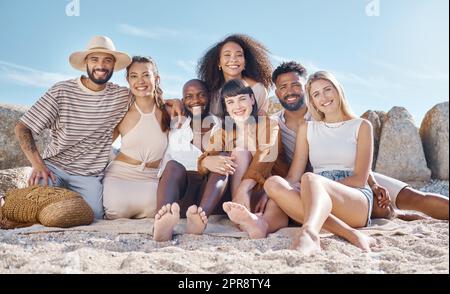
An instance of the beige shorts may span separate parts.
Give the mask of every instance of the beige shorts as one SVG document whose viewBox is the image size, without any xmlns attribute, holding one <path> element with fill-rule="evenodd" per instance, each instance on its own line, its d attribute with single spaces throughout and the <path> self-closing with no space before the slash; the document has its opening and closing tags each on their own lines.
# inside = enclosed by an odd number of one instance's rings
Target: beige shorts
<svg viewBox="0 0 450 294">
<path fill-rule="evenodd" d="M 157 190 L 159 181 L 158 176 L 159 169 L 144 168 L 119 161 L 112 161 L 108 166 L 106 170 L 103 185 L 103 203 L 106 219 L 131 218 L 153 218 L 157 213 L 156 208 Z"/>
<path fill-rule="evenodd" d="M 373 173 L 376 182 L 381 186 L 385 187 L 388 191 L 390 196 L 393 207 L 397 209 L 396 202 L 397 197 L 401 190 L 410 185 L 408 185 L 408 184 L 390 177 L 374 172 Z"/>
</svg>

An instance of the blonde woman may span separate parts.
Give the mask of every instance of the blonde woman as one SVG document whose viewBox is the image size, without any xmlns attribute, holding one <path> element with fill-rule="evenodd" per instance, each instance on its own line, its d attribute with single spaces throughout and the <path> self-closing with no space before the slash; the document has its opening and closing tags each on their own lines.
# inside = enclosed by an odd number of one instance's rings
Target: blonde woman
<svg viewBox="0 0 450 294">
<path fill-rule="evenodd" d="M 301 192 L 290 188 L 289 193 L 295 193 L 298 197 L 272 198 L 292 218 L 299 219 L 298 214 L 302 214 L 302 225 L 297 235 L 292 246 L 308 255 L 320 250 L 319 232 L 329 216 L 333 215 L 353 228 L 360 228 L 365 226 L 369 223 L 373 202 L 373 194 L 367 183 L 371 164 L 373 148 L 371 124 L 366 120 L 356 117 L 352 112 L 345 97 L 342 87 L 331 73 L 320 71 L 310 76 L 305 88 L 308 108 L 314 120 L 300 125 L 298 133 L 293 161 L 287 176 L 286 181 L 293 187 L 300 185 Z M 314 172 L 304 172 L 309 158 Z M 374 244 L 374 239 L 368 239 L 370 243 Z M 351 238 L 346 238 L 352 242 Z"/>
</svg>

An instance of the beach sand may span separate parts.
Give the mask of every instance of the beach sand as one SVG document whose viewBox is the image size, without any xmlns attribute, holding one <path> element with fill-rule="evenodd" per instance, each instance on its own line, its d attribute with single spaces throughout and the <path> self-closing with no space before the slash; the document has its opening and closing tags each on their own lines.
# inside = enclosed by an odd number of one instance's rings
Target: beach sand
<svg viewBox="0 0 450 294">
<path fill-rule="evenodd" d="M 322 234 L 322 252 L 308 257 L 289 249 L 293 233 L 298 229 L 292 227 L 283 229 L 265 239 L 255 240 L 248 239 L 245 233 L 240 232 L 224 217 L 213 217 L 207 233 L 201 236 L 177 234 L 172 241 L 158 243 L 151 239 L 152 220 L 133 220 L 99 221 L 90 226 L 68 229 L 68 230 L 48 228 L 38 225 L 28 228 L 13 230 L 0 230 L 0 273 L 194 273 L 224 273 L 274 274 L 285 273 L 431 273 L 449 274 L 449 222 L 430 219 L 408 222 L 397 219 L 391 221 L 375 220 L 375 226 L 364 230 L 377 239 L 378 245 L 371 253 L 364 252 L 339 237 L 326 233 Z M 448 196 L 448 182 L 435 181 L 420 188 L 429 191 L 437 191 Z M 181 224 L 175 229 L 179 233 L 183 232 L 185 225 Z"/>
</svg>

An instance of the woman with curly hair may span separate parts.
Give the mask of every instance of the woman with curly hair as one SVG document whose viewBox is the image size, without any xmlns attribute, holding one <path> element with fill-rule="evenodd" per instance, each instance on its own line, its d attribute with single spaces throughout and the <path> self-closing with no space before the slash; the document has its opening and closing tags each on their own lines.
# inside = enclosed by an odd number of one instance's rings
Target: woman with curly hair
<svg viewBox="0 0 450 294">
<path fill-rule="evenodd" d="M 269 107 L 268 90 L 272 83 L 271 79 L 272 69 L 268 54 L 269 52 L 265 46 L 247 35 L 235 34 L 227 37 L 210 48 L 200 60 L 198 66 L 198 75 L 200 79 L 205 81 L 210 88 L 212 96 L 210 104 L 210 112 L 218 117 L 223 118 L 224 113 L 223 108 L 220 102 L 220 92 L 223 85 L 227 82 L 234 79 L 240 79 L 245 81 L 247 85 L 251 87 L 254 92 L 259 114 L 264 116 Z"/>
</svg>

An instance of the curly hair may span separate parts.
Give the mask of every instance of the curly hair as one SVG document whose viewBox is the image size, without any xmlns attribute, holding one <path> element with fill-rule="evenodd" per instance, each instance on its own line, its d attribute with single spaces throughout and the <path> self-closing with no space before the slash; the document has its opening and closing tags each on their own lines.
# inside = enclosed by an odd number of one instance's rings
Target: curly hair
<svg viewBox="0 0 450 294">
<path fill-rule="evenodd" d="M 294 61 L 290 61 L 288 62 L 284 62 L 277 67 L 274 71 L 272 75 L 272 82 L 275 83 L 278 77 L 282 74 L 293 72 L 297 73 L 299 76 L 306 79 L 307 75 L 307 71 L 305 67 L 301 65 L 301 64 Z"/>
<path fill-rule="evenodd" d="M 233 34 L 212 46 L 199 61 L 197 71 L 199 78 L 207 83 L 212 93 L 218 92 L 225 82 L 223 74 L 218 68 L 221 50 L 226 43 L 231 42 L 237 43 L 244 50 L 245 65 L 245 69 L 242 73 L 242 77 L 247 77 L 263 84 L 268 89 L 272 84 L 271 78 L 272 68 L 269 57 L 269 52 L 267 48 L 259 42 L 246 35 L 240 34 Z"/>
<path fill-rule="evenodd" d="M 165 132 L 170 129 L 170 124 L 171 120 L 170 116 L 165 107 L 165 102 L 163 98 L 163 91 L 161 88 L 158 80 L 156 80 L 154 92 L 154 97 L 157 107 L 161 109 L 162 113 L 162 122 L 160 122 L 162 131 Z M 160 76 L 159 75 L 158 69 L 155 61 L 151 57 L 137 56 L 133 56 L 132 61 L 126 69 L 126 76 L 128 80 L 129 75 L 129 71 L 132 65 L 136 63 L 147 63 L 151 64 L 152 72 L 155 78 Z"/>
</svg>

